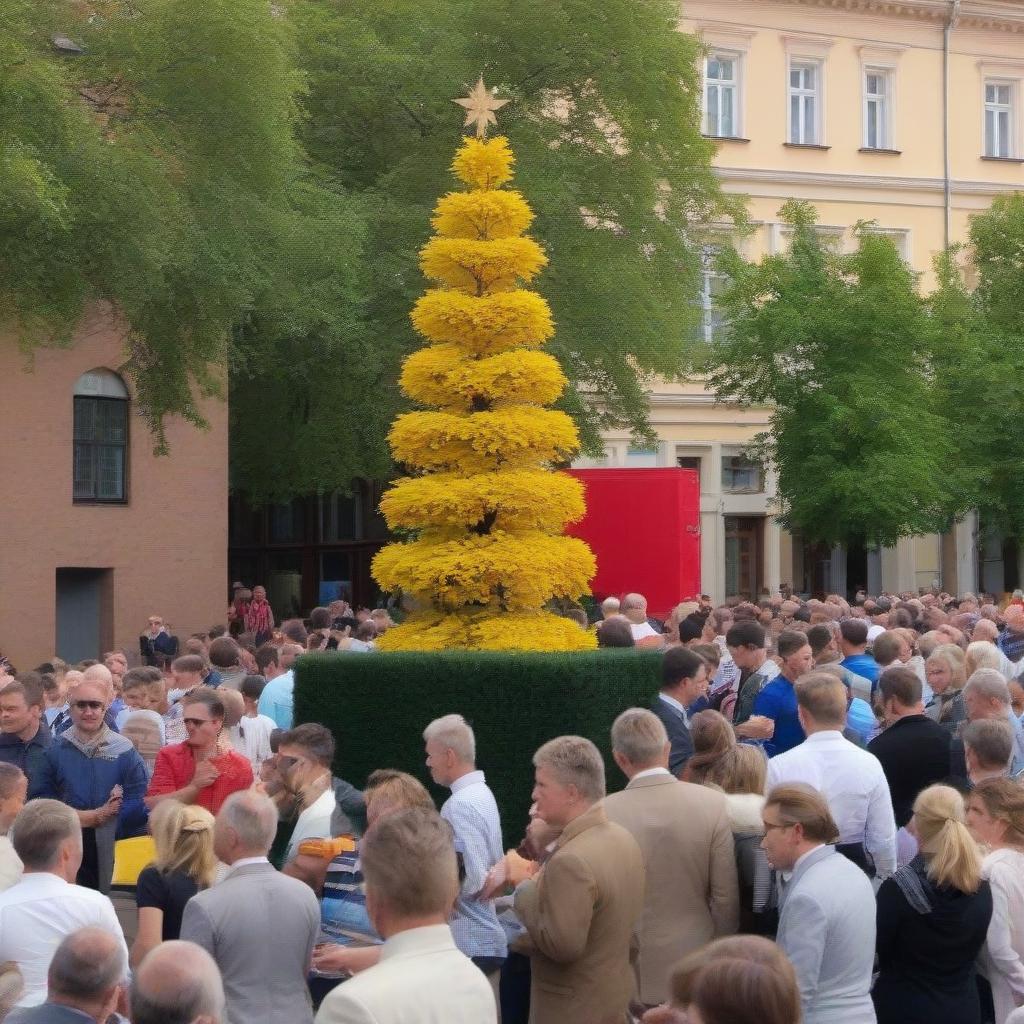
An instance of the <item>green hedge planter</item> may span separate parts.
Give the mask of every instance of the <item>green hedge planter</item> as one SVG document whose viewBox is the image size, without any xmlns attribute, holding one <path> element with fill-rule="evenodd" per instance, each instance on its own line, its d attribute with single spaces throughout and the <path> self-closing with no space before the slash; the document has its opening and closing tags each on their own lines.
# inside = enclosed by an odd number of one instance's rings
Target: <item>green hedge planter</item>
<svg viewBox="0 0 1024 1024">
<path fill-rule="evenodd" d="M 319 721 L 333 731 L 337 744 L 335 772 L 360 787 L 371 769 L 387 767 L 403 770 L 426 782 L 440 803 L 448 792 L 432 786 L 425 764 L 422 731 L 431 720 L 447 713 L 461 713 L 475 729 L 478 767 L 485 771 L 501 811 L 506 847 L 519 843 L 526 824 L 533 782 L 532 755 L 543 742 L 560 735 L 575 734 L 591 738 L 605 755 L 608 791 L 621 789 L 625 781 L 610 755 L 610 726 L 618 714 L 629 707 L 649 705 L 660 684 L 661 653 L 628 649 L 609 649 L 590 652 L 519 653 L 451 651 L 438 653 L 312 654 L 301 656 L 296 667 L 295 722 Z"/>
</svg>

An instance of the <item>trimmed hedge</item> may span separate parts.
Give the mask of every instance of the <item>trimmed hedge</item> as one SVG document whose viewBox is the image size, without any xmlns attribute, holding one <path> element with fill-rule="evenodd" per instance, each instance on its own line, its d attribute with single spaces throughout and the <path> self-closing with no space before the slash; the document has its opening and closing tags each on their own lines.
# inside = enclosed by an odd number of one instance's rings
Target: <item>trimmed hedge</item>
<svg viewBox="0 0 1024 1024">
<path fill-rule="evenodd" d="M 625 781 L 610 755 L 610 727 L 616 716 L 628 707 L 649 705 L 660 684 L 661 653 L 634 649 L 608 649 L 589 652 L 517 653 L 455 651 L 435 653 L 313 654 L 301 656 L 296 665 L 295 722 L 320 722 L 332 730 L 337 742 L 336 773 L 359 787 L 372 769 L 388 767 L 406 771 L 425 782 L 440 804 L 448 792 L 432 785 L 426 767 L 422 731 L 431 720 L 451 712 L 462 714 L 476 731 L 478 767 L 485 771 L 501 812 L 506 846 L 516 844 L 524 832 L 533 784 L 532 755 L 543 742 L 562 734 L 577 734 L 593 739 L 605 756 L 608 791 L 621 789 Z"/>
</svg>

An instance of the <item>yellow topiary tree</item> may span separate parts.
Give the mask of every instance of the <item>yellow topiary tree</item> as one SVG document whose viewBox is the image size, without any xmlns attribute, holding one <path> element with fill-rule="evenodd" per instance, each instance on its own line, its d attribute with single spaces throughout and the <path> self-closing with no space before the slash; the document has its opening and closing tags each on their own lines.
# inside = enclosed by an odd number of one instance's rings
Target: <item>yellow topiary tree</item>
<svg viewBox="0 0 1024 1024">
<path fill-rule="evenodd" d="M 585 509 L 581 484 L 551 467 L 570 458 L 578 448 L 577 428 L 564 412 L 543 408 L 560 396 L 567 382 L 555 358 L 539 350 L 555 331 L 550 309 L 540 294 L 521 288 L 548 262 L 539 244 L 524 235 L 534 216 L 519 192 L 501 188 L 511 180 L 514 157 L 504 136 L 487 140 L 468 137 L 454 159 L 452 171 L 469 190 L 446 195 L 438 202 L 432 223 L 437 233 L 422 249 L 420 263 L 425 276 L 438 284 L 419 299 L 412 313 L 413 326 L 429 343 L 406 359 L 400 381 L 404 394 L 428 409 L 398 416 L 388 437 L 395 459 L 420 473 L 398 480 L 381 499 L 381 510 L 391 530 L 415 531 L 415 539 L 389 544 L 374 557 L 373 574 L 383 589 L 400 588 L 414 599 L 419 609 L 379 639 L 381 649 L 573 650 L 594 647 L 594 638 L 572 621 L 543 610 L 550 598 L 576 598 L 585 593 L 595 570 L 594 555 L 583 541 L 561 535 L 565 524 L 581 519 Z"/>
</svg>

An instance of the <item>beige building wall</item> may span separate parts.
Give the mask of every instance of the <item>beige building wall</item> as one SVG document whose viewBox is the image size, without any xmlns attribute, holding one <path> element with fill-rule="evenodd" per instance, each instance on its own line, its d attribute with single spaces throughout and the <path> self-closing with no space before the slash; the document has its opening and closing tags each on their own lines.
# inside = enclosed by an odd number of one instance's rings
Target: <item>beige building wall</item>
<svg viewBox="0 0 1024 1024">
<path fill-rule="evenodd" d="M 12 336 L 0 339 L 0 380 L 4 381 L 3 443 L 0 447 L 0 476 L 6 491 L 0 519 L 0 649 L 18 669 L 28 669 L 56 654 L 57 568 L 104 569 L 99 644 L 138 653 L 138 638 L 150 614 L 161 614 L 180 638 L 224 620 L 227 597 L 227 402 L 203 401 L 201 408 L 211 427 L 203 432 L 174 417 L 166 423 L 170 455 L 156 458 L 149 429 L 130 403 L 128 499 L 124 504 L 77 504 L 72 501 L 73 392 L 80 375 L 96 368 L 115 369 L 124 360 L 123 338 L 109 318 L 98 313 L 81 326 L 70 349 L 38 349 L 29 364 Z"/>
<path fill-rule="evenodd" d="M 855 245 L 854 225 L 869 220 L 894 239 L 926 291 L 934 285 L 933 260 L 948 243 L 965 240 L 971 215 L 988 208 L 994 196 L 1024 189 L 1024 6 L 1013 0 L 962 0 L 957 22 L 948 28 L 953 4 L 935 0 L 685 0 L 679 29 L 701 35 L 711 58 L 718 53 L 733 60 L 736 104 L 731 137 L 719 139 L 715 165 L 725 191 L 747 197 L 752 230 L 738 245 L 749 259 L 784 250 L 789 241 L 778 210 L 790 197 L 813 202 L 829 243 L 847 251 Z M 724 537 L 727 518 L 735 513 L 763 517 L 759 559 L 762 584 L 775 591 L 781 581 L 799 586 L 804 562 L 799 542 L 776 527 L 770 474 L 759 494 L 732 495 L 724 491 L 718 468 L 720 454 L 739 450 L 767 425 L 769 412 L 715 404 L 696 382 L 686 385 L 658 383 L 651 391 L 651 421 L 659 437 L 658 465 L 676 465 L 675 454 L 702 452 L 703 589 L 719 600 L 728 595 Z M 971 519 L 946 537 L 907 538 L 892 549 L 869 554 L 867 576 L 873 586 L 912 591 L 937 579 L 962 590 L 976 585 L 975 524 Z M 817 67 L 818 116 L 813 144 L 791 144 L 789 74 L 793 64 Z M 1007 83 L 1011 100 L 1012 154 L 1008 160 L 984 157 L 985 82 Z M 869 69 L 883 76 L 889 129 L 874 148 L 867 148 L 865 76 Z M 827 586 L 837 589 L 863 581 L 846 580 L 845 554 L 833 551 Z M 609 463 L 631 464 L 627 438 L 608 433 Z M 947 32 L 948 36 L 948 175 L 944 128 Z"/>
</svg>

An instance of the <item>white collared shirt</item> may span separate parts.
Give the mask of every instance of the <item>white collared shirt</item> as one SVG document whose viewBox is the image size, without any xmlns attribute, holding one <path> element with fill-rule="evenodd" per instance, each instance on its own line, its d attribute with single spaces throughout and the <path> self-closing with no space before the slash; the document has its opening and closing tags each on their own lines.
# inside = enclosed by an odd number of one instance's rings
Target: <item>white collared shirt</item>
<svg viewBox="0 0 1024 1024">
<path fill-rule="evenodd" d="M 109 898 L 96 891 L 68 883 L 57 875 L 46 872 L 30 872 L 14 885 L 0 893 L 0 961 L 12 961 L 18 965 L 24 981 L 24 991 L 15 1006 L 30 1007 L 43 1003 L 47 996 L 47 972 L 56 948 L 71 933 L 85 927 L 100 927 L 121 941 L 127 965 L 127 952 L 121 927 Z"/>
<path fill-rule="evenodd" d="M 665 775 L 672 777 L 668 769 L 661 766 L 655 767 L 643 770 L 635 774 L 630 780 L 630 782 L 643 778 L 659 775 Z"/>
<path fill-rule="evenodd" d="M 817 851 L 824 844 L 819 844 L 806 852 L 795 861 L 793 867 L 788 871 L 781 872 L 781 876 L 784 883 L 789 883 L 799 867 L 809 856 Z"/>
<path fill-rule="evenodd" d="M 269 859 L 265 856 L 252 857 L 242 858 L 232 863 L 223 874 L 219 880 L 222 880 L 232 874 L 237 870 L 246 866 L 258 864 L 269 864 Z"/>
<path fill-rule="evenodd" d="M 768 764 L 766 792 L 783 783 L 804 783 L 821 792 L 827 802 L 840 833 L 839 843 L 861 843 L 874 860 L 877 875 L 884 879 L 896 871 L 896 828 L 889 787 L 877 757 L 845 739 L 838 730 L 814 732 L 800 745 L 771 759 Z"/>
</svg>

